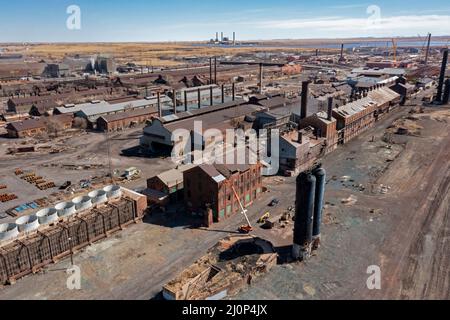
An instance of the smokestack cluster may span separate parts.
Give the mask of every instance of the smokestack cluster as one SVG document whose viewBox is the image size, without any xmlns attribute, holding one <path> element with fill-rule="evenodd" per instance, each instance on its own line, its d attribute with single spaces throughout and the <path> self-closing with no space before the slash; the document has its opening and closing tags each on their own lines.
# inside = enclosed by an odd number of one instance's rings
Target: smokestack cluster
<svg viewBox="0 0 450 320">
<path fill-rule="evenodd" d="M 296 184 L 296 212 L 294 228 L 294 242 L 292 252 L 293 259 L 302 261 L 309 258 L 313 250 L 317 250 L 320 246 L 321 232 L 321 227 L 326 179 L 326 172 L 323 168 L 319 167 L 309 172 L 302 173 L 297 177 Z"/>
</svg>

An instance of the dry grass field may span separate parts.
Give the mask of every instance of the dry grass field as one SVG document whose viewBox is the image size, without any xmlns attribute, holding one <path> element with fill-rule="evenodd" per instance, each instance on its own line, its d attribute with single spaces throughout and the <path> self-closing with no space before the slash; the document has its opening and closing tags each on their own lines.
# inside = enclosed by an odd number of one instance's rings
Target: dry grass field
<svg viewBox="0 0 450 320">
<path fill-rule="evenodd" d="M 194 46 L 190 44 L 182 43 L 80 43 L 78 44 L 37 44 L 8 46 L 8 51 L 13 52 L 22 53 L 29 57 L 36 59 L 41 59 L 60 60 L 65 56 L 101 54 L 109 54 L 115 57 L 117 62 L 121 63 L 132 62 L 139 64 L 158 67 L 163 66 L 173 66 L 182 63 L 175 58 L 199 56 L 234 55 L 238 53 L 250 53 L 263 50 L 267 52 L 284 50 L 283 46 L 263 49 L 247 47 L 243 48 L 239 47 L 234 48 L 224 47 L 210 47 Z M 290 52 L 294 51 L 303 52 L 309 51 L 313 49 L 295 49 L 289 48 Z"/>
</svg>

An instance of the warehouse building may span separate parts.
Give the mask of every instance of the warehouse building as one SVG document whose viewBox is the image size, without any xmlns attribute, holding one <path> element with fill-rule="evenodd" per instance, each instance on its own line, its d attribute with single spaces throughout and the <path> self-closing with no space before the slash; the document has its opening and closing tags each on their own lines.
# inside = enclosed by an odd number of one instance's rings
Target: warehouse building
<svg viewBox="0 0 450 320">
<path fill-rule="evenodd" d="M 213 222 L 219 222 L 234 215 L 241 211 L 239 200 L 244 207 L 250 206 L 259 196 L 262 191 L 262 167 L 260 163 L 252 164 L 236 165 L 202 164 L 184 172 L 184 197 L 186 205 L 189 211 L 195 216 L 203 217 L 208 226 Z M 236 193 L 239 198 L 237 200 Z"/>
<path fill-rule="evenodd" d="M 104 88 L 102 89 L 96 89 L 57 94 L 37 95 L 24 97 L 14 98 L 9 99 L 7 103 L 8 112 L 19 113 L 29 113 L 33 105 L 54 103 L 60 105 L 65 103 L 69 103 L 80 102 L 87 99 L 100 98 L 104 98 L 112 95 L 115 92 L 110 88 Z"/>
<path fill-rule="evenodd" d="M 105 131 L 110 132 L 115 131 L 119 131 L 141 124 L 145 123 L 150 120 L 158 117 L 158 112 L 157 108 L 153 107 L 147 108 L 128 111 L 123 112 L 104 116 L 100 116 L 97 121 L 97 129 L 101 131 Z"/>
<path fill-rule="evenodd" d="M 32 116 L 39 117 L 44 116 L 48 116 L 53 114 L 53 110 L 59 106 L 57 102 L 53 100 L 49 101 L 36 103 L 34 103 L 30 110 L 29 114 Z"/>
<path fill-rule="evenodd" d="M 58 133 L 58 132 L 67 130 L 71 128 L 73 119 L 70 115 L 62 115 L 58 116 L 44 117 L 36 119 L 31 119 L 9 123 L 6 127 L 8 137 L 13 138 L 17 138 L 32 137 L 40 135 L 54 132 Z"/>
<path fill-rule="evenodd" d="M 144 129 L 143 135 L 141 138 L 141 147 L 152 152 L 159 152 L 170 153 L 175 145 L 172 139 L 172 134 L 178 129 L 183 129 L 194 132 L 194 123 L 197 121 L 201 122 L 203 131 L 210 129 L 216 129 L 220 130 L 224 133 L 226 129 L 253 127 L 253 123 L 247 121 L 252 120 L 249 116 L 253 115 L 264 109 L 259 106 L 247 104 L 244 100 L 236 100 L 234 101 L 218 105 L 176 114 L 164 117 L 160 119 L 156 119 Z"/>
<path fill-rule="evenodd" d="M 176 202 L 182 200 L 184 197 L 184 172 L 193 168 L 195 165 L 189 164 L 187 165 L 183 165 L 171 170 L 169 170 L 150 178 L 147 181 L 147 189 L 143 193 L 147 196 L 149 203 L 161 205 L 166 205 L 172 202 Z"/>
<path fill-rule="evenodd" d="M 79 118 L 83 118 L 87 120 L 89 129 L 95 129 L 99 123 L 103 131 L 109 127 L 109 131 L 123 129 L 130 125 L 133 121 L 140 123 L 144 122 L 149 118 L 158 114 L 158 99 L 155 97 L 150 97 L 142 99 L 125 97 L 126 98 L 116 99 L 105 101 L 93 101 L 89 103 L 74 105 L 67 105 L 55 108 L 54 114 L 71 114 Z M 160 98 L 161 109 L 163 104 L 167 103 L 171 100 L 165 96 Z M 117 115 L 117 117 L 106 118 L 113 115 Z M 123 115 L 118 115 L 122 113 L 128 113 Z M 98 120 L 103 116 L 103 120 Z M 111 124 L 107 124 L 109 120 Z"/>
<path fill-rule="evenodd" d="M 400 95 L 387 87 L 381 86 L 377 86 L 376 89 L 370 88 L 370 90 L 358 95 L 355 101 L 353 101 L 345 105 L 333 110 L 333 116 L 337 121 L 338 139 L 339 143 L 346 143 L 367 129 L 373 126 L 375 122 L 390 112 L 400 101 Z"/>
<path fill-rule="evenodd" d="M 325 155 L 333 151 L 337 148 L 338 142 L 337 123 L 336 119 L 332 115 L 332 108 L 327 112 L 321 111 L 306 118 L 300 121 L 300 130 L 309 127 L 314 128 L 315 135 L 325 139 L 326 144 Z"/>
<path fill-rule="evenodd" d="M 327 147 L 326 139 L 318 136 L 314 134 L 314 128 L 308 127 L 301 130 L 294 130 L 284 133 L 280 138 L 280 150 L 279 155 L 280 173 L 286 176 L 293 176 L 301 172 L 312 168 L 317 160 L 324 155 Z"/>
</svg>

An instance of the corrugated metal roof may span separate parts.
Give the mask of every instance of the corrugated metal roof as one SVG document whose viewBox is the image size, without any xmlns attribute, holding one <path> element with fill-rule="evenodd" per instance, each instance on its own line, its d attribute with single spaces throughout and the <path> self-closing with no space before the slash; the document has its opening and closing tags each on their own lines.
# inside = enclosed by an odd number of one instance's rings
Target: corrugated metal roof
<svg viewBox="0 0 450 320">
<path fill-rule="evenodd" d="M 368 97 L 363 97 L 365 98 L 362 98 L 340 107 L 334 110 L 336 112 L 342 116 L 344 117 L 348 117 L 354 115 L 363 111 L 368 107 L 375 105 L 376 105 L 376 102 L 372 100 L 372 99 Z"/>
<path fill-rule="evenodd" d="M 135 117 L 152 114 L 156 114 L 158 112 L 157 107 L 149 107 L 147 108 L 143 108 L 135 110 L 126 111 L 115 114 L 107 115 L 99 117 L 103 119 L 107 122 L 117 121 L 129 118 Z"/>
<path fill-rule="evenodd" d="M 189 170 L 196 166 L 192 164 L 187 164 L 189 165 L 185 165 L 181 166 L 176 169 L 169 170 L 162 173 L 156 176 L 161 180 L 161 181 L 169 187 L 170 187 L 174 186 L 183 182 L 183 173 L 188 170 Z"/>
<path fill-rule="evenodd" d="M 73 117 L 66 115 L 59 115 L 55 116 L 47 117 L 43 117 L 36 119 L 30 119 L 21 121 L 13 122 L 8 124 L 7 127 L 8 128 L 18 131 L 18 132 L 28 130 L 41 128 L 47 126 L 47 124 L 51 121 L 62 122 L 62 123 L 71 121 Z"/>
</svg>

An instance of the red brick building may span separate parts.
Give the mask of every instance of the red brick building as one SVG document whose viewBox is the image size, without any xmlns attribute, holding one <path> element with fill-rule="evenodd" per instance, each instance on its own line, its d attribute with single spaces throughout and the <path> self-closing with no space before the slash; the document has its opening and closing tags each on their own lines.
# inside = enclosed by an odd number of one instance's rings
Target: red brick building
<svg viewBox="0 0 450 320">
<path fill-rule="evenodd" d="M 117 131 L 132 127 L 135 123 L 136 125 L 145 123 L 148 120 L 158 117 L 158 112 L 157 108 L 151 107 L 146 108 L 128 111 L 120 113 L 102 116 L 97 119 L 97 129 L 101 131 Z"/>
<path fill-rule="evenodd" d="M 260 163 L 252 165 L 210 165 L 204 164 L 193 168 L 184 172 L 184 197 L 187 207 L 194 213 L 203 216 L 211 209 L 214 223 L 238 214 L 241 210 L 239 203 L 234 193 L 233 188 L 238 195 L 243 206 L 246 207 L 252 204 L 259 196 L 262 191 L 262 165 Z"/>
<path fill-rule="evenodd" d="M 21 121 L 12 122 L 6 125 L 6 129 L 9 137 L 14 138 L 33 137 L 42 134 L 53 133 L 52 131 L 58 132 L 67 130 L 71 128 L 72 126 L 73 117 L 70 115 L 59 115 L 57 116 L 43 117 L 36 119 L 29 119 Z"/>
<path fill-rule="evenodd" d="M 333 151 L 337 148 L 338 142 L 337 123 L 336 119 L 329 115 L 325 112 L 321 111 L 301 120 L 300 129 L 303 129 L 309 127 L 313 127 L 316 132 L 318 137 L 325 138 L 326 140 L 326 144 L 325 155 Z"/>
</svg>

